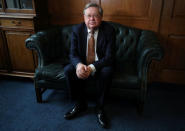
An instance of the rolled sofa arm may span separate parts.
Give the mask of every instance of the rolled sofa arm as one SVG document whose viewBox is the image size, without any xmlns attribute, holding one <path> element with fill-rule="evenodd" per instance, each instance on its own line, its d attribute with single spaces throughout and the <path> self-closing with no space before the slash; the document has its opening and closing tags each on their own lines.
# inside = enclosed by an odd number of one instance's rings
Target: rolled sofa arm
<svg viewBox="0 0 185 131">
<path fill-rule="evenodd" d="M 56 28 L 51 28 L 53 29 L 49 29 L 44 31 L 36 32 L 38 33 L 34 34 L 25 40 L 26 47 L 31 50 L 35 50 L 37 52 L 38 58 L 38 67 L 42 68 L 43 66 L 48 64 L 47 52 L 48 54 L 49 52 L 50 47 L 54 45 L 54 43 L 58 36 L 60 36 L 59 34 L 59 30 Z"/>
<path fill-rule="evenodd" d="M 147 93 L 147 76 L 149 68 L 150 62 L 151 64 L 152 60 L 158 60 L 162 59 L 164 53 L 159 41 L 154 33 L 155 32 L 147 31 L 142 31 L 141 34 L 138 45 L 137 52 L 137 68 L 138 72 L 139 82 L 141 84 L 141 88 L 140 92 L 141 92 L 140 102 L 143 104 L 145 101 Z"/>
<path fill-rule="evenodd" d="M 138 45 L 137 52 L 138 64 L 137 65 L 138 75 L 141 81 L 145 82 L 146 84 L 147 77 L 148 67 L 152 60 L 161 60 L 164 54 L 164 53 L 159 41 L 154 32 L 150 31 L 142 31 L 141 34 Z"/>
</svg>

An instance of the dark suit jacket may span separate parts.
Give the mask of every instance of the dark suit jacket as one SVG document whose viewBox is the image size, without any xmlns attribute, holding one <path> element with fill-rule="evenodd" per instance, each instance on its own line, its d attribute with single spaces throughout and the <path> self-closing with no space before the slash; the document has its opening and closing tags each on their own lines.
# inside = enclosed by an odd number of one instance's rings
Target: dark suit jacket
<svg viewBox="0 0 185 131">
<path fill-rule="evenodd" d="M 92 64 L 95 66 L 96 70 L 100 69 L 105 66 L 112 66 L 114 61 L 114 57 L 115 41 L 115 33 L 113 27 L 106 22 L 104 21 L 103 20 L 99 28 L 99 32 L 98 34 L 96 50 L 98 58 L 98 61 L 96 61 Z M 87 28 L 85 24 L 86 23 L 81 23 L 80 25 L 74 26 L 71 40 L 71 44 L 70 59 L 71 63 L 76 67 L 76 65 L 80 62 L 84 64 L 86 64 L 86 55 L 87 37 Z"/>
</svg>

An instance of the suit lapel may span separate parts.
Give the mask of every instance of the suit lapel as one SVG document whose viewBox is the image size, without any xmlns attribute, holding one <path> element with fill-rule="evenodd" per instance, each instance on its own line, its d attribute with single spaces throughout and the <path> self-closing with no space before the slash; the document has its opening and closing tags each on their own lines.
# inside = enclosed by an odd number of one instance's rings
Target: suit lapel
<svg viewBox="0 0 185 131">
<path fill-rule="evenodd" d="M 103 43 L 104 37 L 103 32 L 101 28 L 99 28 L 98 36 L 97 41 L 97 45 L 96 50 L 97 48 L 97 54 L 99 58 L 100 53 L 102 50 L 102 49 L 104 42 Z"/>
<path fill-rule="evenodd" d="M 83 36 L 82 49 L 83 56 L 86 58 L 86 54 L 87 42 L 87 27 L 85 25 L 84 23 L 83 33 L 82 37 Z"/>
</svg>

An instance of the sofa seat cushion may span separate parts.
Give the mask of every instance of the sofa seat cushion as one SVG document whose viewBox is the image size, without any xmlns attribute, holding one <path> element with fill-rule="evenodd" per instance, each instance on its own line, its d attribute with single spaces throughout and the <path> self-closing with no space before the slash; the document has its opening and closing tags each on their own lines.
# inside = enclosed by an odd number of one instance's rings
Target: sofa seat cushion
<svg viewBox="0 0 185 131">
<path fill-rule="evenodd" d="M 53 63 L 51 64 L 50 64 L 41 68 L 37 68 L 35 74 L 35 78 L 38 80 L 42 80 L 55 81 L 59 82 L 64 80 L 65 79 L 64 74 L 64 65 L 60 63 Z"/>
<path fill-rule="evenodd" d="M 67 90 L 66 86 L 67 88 L 66 84 L 65 79 L 63 79 L 59 81 L 53 80 L 39 80 L 36 82 L 37 86 L 38 87 L 52 89 L 60 89 Z"/>
<path fill-rule="evenodd" d="M 116 72 L 113 77 L 112 83 L 112 87 L 115 88 L 125 89 L 126 88 L 139 88 L 140 86 L 139 87 L 139 82 L 138 77 L 136 73 L 130 73 L 124 72 L 126 73 L 120 72 Z"/>
</svg>

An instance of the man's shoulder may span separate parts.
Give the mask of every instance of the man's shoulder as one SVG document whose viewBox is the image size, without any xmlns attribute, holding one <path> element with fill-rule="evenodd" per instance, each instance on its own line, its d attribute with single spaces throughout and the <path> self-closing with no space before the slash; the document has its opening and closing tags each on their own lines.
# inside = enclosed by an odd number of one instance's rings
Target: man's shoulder
<svg viewBox="0 0 185 131">
<path fill-rule="evenodd" d="M 73 31 L 77 32 L 80 31 L 84 30 L 85 28 L 85 23 L 83 22 L 84 23 L 77 24 L 73 26 Z"/>
</svg>

